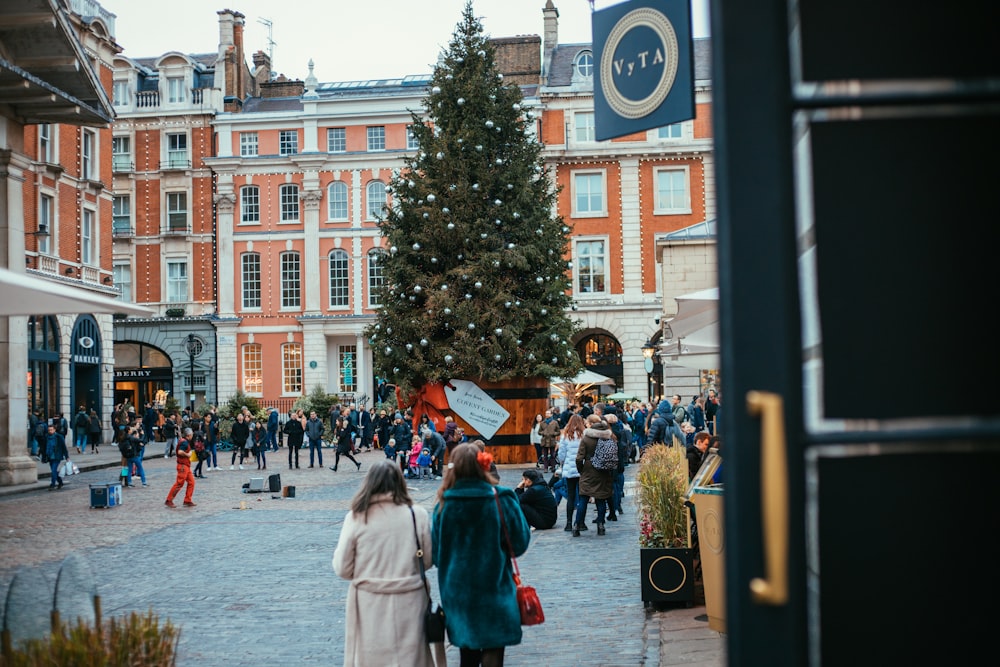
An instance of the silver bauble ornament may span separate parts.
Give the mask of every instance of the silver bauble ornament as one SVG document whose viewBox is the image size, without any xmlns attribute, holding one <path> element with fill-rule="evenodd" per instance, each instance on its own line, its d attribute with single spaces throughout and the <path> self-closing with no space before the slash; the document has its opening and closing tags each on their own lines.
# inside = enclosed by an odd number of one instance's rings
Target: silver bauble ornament
<svg viewBox="0 0 1000 667">
<path fill-rule="evenodd" d="M 431 261 L 432 264 L 436 264 L 438 261 L 436 257 L 432 257 L 430 261 Z"/>
<path fill-rule="evenodd" d="M 479 289 L 482 287 L 482 283 L 478 281 L 474 283 L 474 287 L 477 289 Z"/>
<path fill-rule="evenodd" d="M 540 314 L 544 316 L 545 315 L 547 315 L 547 309 L 543 308 L 540 310 Z"/>
<path fill-rule="evenodd" d="M 442 209 L 442 213 L 447 214 L 451 213 L 450 212 L 450 209 L 447 207 L 443 207 Z"/>
<path fill-rule="evenodd" d="M 445 362 L 449 364 L 453 362 L 453 358 L 452 355 L 445 355 L 444 360 Z"/>
<path fill-rule="evenodd" d="M 521 107 L 521 105 L 517 103 L 514 103 L 512 106 L 513 110 L 518 111 L 520 111 Z"/>
<path fill-rule="evenodd" d="M 469 330 L 474 330 L 476 327 L 477 326 L 473 323 L 471 322 L 467 325 Z"/>
<path fill-rule="evenodd" d="M 502 335 L 503 331 L 503 329 L 501 328 L 495 328 L 494 331 L 495 334 L 499 336 Z"/>
<path fill-rule="evenodd" d="M 395 254 L 398 252 L 398 248 L 395 246 L 391 246 L 390 249 L 390 254 Z"/>
<path fill-rule="evenodd" d="M 441 88 L 439 86 L 435 86 L 433 87 L 432 88 L 432 94 L 438 94 L 441 92 Z"/>
<path fill-rule="evenodd" d="M 424 347 L 426 347 L 429 343 L 430 342 L 426 339 L 421 339 L 420 341 L 420 345 Z"/>
<path fill-rule="evenodd" d="M 485 121 L 485 127 L 490 129 L 494 127 L 494 125 L 493 121 L 489 120 Z"/>
<path fill-rule="evenodd" d="M 406 347 L 407 351 L 412 351 L 413 347 L 413 345 L 409 343 L 407 343 L 405 347 Z"/>
<path fill-rule="evenodd" d="M 479 191 L 480 187 L 479 183 L 475 183 L 471 186 L 473 191 Z"/>
<path fill-rule="evenodd" d="M 419 251 L 421 247 L 419 243 L 415 243 L 412 245 L 412 249 L 415 251 Z"/>
<path fill-rule="evenodd" d="M 499 362 L 502 358 L 501 355 L 497 354 L 494 356 L 495 361 Z"/>
<path fill-rule="evenodd" d="M 451 309 L 446 307 L 443 312 L 444 312 L 445 315 L 450 315 L 452 311 Z"/>
<path fill-rule="evenodd" d="M 456 102 L 458 106 L 461 106 L 465 104 L 465 99 L 460 97 L 460 98 L 457 99 Z"/>
<path fill-rule="evenodd" d="M 544 282 L 544 278 L 540 276 L 538 277 L 536 277 L 536 282 L 537 284 L 541 284 Z"/>
<path fill-rule="evenodd" d="M 479 152 L 482 152 L 483 148 L 483 146 L 481 145 L 476 145 L 475 149 Z"/>
<path fill-rule="evenodd" d="M 452 230 L 456 227 L 455 226 L 454 223 L 449 222 L 447 225 L 447 229 Z"/>
<path fill-rule="evenodd" d="M 413 289 L 414 293 L 418 293 L 422 292 L 422 287 L 419 285 L 415 285 Z"/>
<path fill-rule="evenodd" d="M 428 194 L 426 199 L 427 199 L 428 202 L 433 202 L 436 200 L 436 196 L 433 194 Z"/>
<path fill-rule="evenodd" d="M 511 301 L 506 301 L 504 305 L 505 305 L 506 308 L 509 308 L 513 305 Z"/>
</svg>

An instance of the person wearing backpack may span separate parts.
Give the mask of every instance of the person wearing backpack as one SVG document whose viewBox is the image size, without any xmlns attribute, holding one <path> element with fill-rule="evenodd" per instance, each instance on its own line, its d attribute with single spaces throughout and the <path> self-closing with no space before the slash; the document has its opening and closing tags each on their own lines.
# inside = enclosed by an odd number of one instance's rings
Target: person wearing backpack
<svg viewBox="0 0 1000 667">
<path fill-rule="evenodd" d="M 584 431 L 576 457 L 576 466 L 580 474 L 575 526 L 572 533 L 573 537 L 580 537 L 580 530 L 585 530 L 587 504 L 594 497 L 597 513 L 597 534 L 601 536 L 605 535 L 605 517 L 607 513 L 607 501 L 612 498 L 614 486 L 613 473 L 617 466 L 617 441 L 607 423 L 602 421 L 595 413 L 587 417 L 588 426 Z"/>
<path fill-rule="evenodd" d="M 89 418 L 84 406 L 80 406 L 77 413 L 74 418 L 74 441 L 77 452 L 81 454 L 87 449 L 87 445 L 89 424 Z"/>
</svg>

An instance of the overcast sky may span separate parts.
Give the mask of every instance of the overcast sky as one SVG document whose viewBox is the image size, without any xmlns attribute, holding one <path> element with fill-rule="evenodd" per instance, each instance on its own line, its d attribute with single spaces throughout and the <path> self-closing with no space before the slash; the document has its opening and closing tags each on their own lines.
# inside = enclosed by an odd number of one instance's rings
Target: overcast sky
<svg viewBox="0 0 1000 667">
<path fill-rule="evenodd" d="M 258 50 L 268 52 L 268 29 L 260 20 L 270 20 L 274 70 L 293 79 L 304 79 L 308 73 L 308 60 L 314 60 L 316 76 L 320 82 L 399 77 L 411 74 L 430 74 L 440 51 L 446 48 L 464 8 L 465 0 L 323 0 L 170 0 L 161 3 L 144 0 L 100 0 L 103 8 L 117 15 L 115 34 L 124 56 L 136 58 L 158 56 L 170 50 L 186 53 L 216 53 L 218 46 L 218 10 L 227 8 L 244 14 L 246 62 L 252 66 L 251 55 Z M 543 0 L 473 0 L 474 13 L 483 20 L 484 32 L 493 38 L 529 34 L 543 35 Z M 559 12 L 559 43 L 591 42 L 591 10 L 588 0 L 552 0 Z M 694 36 L 708 36 L 706 0 L 694 0 Z M 619 0 L 595 0 L 595 10 L 619 4 Z"/>
</svg>

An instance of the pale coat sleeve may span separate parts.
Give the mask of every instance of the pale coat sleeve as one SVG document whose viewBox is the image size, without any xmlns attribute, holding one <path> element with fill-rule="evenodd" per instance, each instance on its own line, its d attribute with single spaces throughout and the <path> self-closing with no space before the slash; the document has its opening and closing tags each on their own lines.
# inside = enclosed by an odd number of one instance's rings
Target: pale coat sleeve
<svg viewBox="0 0 1000 667">
<path fill-rule="evenodd" d="M 349 511 L 346 515 L 332 561 L 332 566 L 337 575 L 346 580 L 350 580 L 354 577 L 356 545 L 356 524 L 353 511 Z"/>
</svg>

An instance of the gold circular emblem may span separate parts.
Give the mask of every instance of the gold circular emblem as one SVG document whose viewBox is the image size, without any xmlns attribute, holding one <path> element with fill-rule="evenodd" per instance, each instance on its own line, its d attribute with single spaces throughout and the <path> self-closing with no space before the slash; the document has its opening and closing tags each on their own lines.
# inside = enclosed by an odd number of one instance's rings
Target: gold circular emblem
<svg viewBox="0 0 1000 667">
<path fill-rule="evenodd" d="M 607 102 L 616 113 L 625 118 L 634 119 L 646 116 L 659 107 L 669 93 L 674 83 L 678 65 L 678 43 L 676 34 L 671 23 L 662 13 L 651 8 L 640 8 L 630 12 L 617 22 L 607 38 L 600 64 L 600 79 Z M 654 31 L 659 38 L 664 51 L 661 55 L 664 61 L 660 78 L 650 94 L 640 100 L 633 100 L 622 95 L 615 84 L 614 78 L 616 54 L 619 45 L 628 32 L 639 27 L 645 27 Z"/>
</svg>

